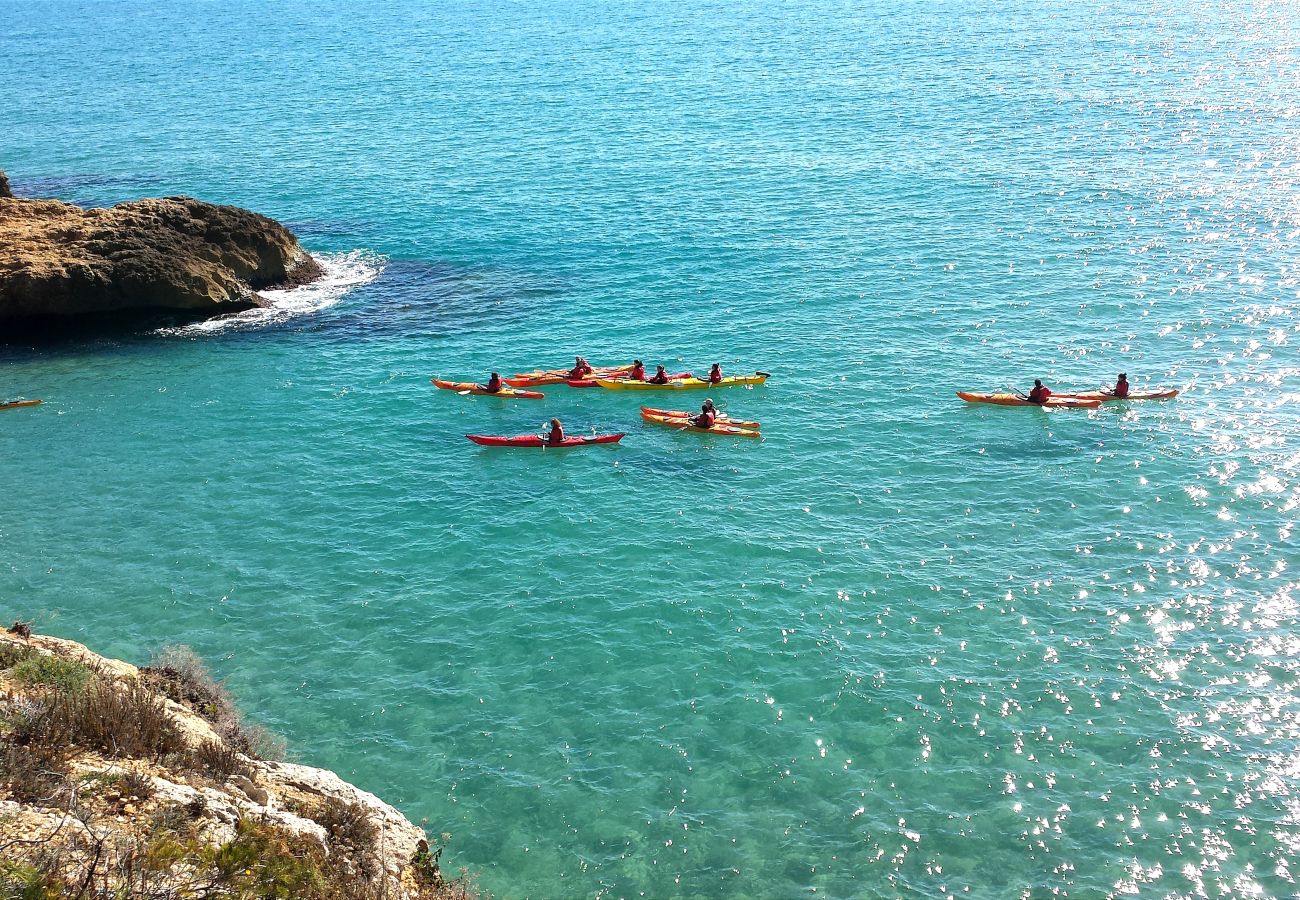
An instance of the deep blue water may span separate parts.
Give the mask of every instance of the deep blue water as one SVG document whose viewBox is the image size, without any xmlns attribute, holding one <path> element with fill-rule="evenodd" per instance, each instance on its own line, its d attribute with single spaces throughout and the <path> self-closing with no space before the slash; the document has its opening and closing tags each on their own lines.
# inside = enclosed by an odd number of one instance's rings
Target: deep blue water
<svg viewBox="0 0 1300 900">
<path fill-rule="evenodd" d="M 0 396 L 43 396 L 44 407 L 0 413 L 0 611 L 130 660 L 177 641 L 200 650 L 257 719 L 284 733 L 304 761 L 332 768 L 451 837 L 447 858 L 498 896 L 1292 896 L 1298 840 L 1296 516 L 1300 505 L 1298 310 L 1300 11 L 1285 3 L 813 3 L 8 3 L 0 31 L 1 161 L 19 193 L 96 204 L 177 192 L 253 208 L 288 223 L 329 266 L 329 282 L 277 299 L 278 311 L 203 328 L 0 351 Z M 766 386 L 711 393 L 732 414 L 762 420 L 763 441 L 675 433 L 640 423 L 635 407 L 702 400 L 554 387 L 541 402 L 457 396 L 428 381 L 562 365 L 573 356 L 775 374 Z M 953 390 L 1099 386 L 1120 370 L 1138 385 L 1182 388 L 1177 401 L 1069 412 L 965 406 Z M 627 430 L 621 446 L 561 453 L 477 449 L 461 434 L 530 432 L 554 415 L 574 431 Z"/>
</svg>

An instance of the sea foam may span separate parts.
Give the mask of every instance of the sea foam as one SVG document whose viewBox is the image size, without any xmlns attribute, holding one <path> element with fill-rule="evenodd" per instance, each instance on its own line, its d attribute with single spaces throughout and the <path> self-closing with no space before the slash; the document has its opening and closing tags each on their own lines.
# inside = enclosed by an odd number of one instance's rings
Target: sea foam
<svg viewBox="0 0 1300 900">
<path fill-rule="evenodd" d="M 387 261 L 385 257 L 367 250 L 356 250 L 343 253 L 313 255 L 325 274 L 308 285 L 287 289 L 265 290 L 257 292 L 269 305 L 180 326 L 159 329 L 157 333 L 176 336 L 193 336 L 264 327 L 323 310 L 336 304 L 353 289 L 374 280 L 382 273 Z"/>
</svg>

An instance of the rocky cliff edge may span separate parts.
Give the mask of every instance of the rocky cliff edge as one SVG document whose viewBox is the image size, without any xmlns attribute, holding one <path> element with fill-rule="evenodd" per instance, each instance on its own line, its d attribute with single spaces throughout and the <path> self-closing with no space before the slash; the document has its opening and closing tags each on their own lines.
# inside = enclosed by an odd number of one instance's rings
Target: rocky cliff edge
<svg viewBox="0 0 1300 900">
<path fill-rule="evenodd" d="M 266 736 L 244 725 L 223 690 L 188 650 L 174 648 L 146 669 L 99 656 L 76 642 L 32 634 L 20 623 L 0 634 L 0 896 L 78 896 L 217 897 L 292 897 L 307 900 L 464 900 L 472 895 L 464 879 L 446 879 L 423 831 L 383 801 L 324 770 L 260 757 Z"/>
<path fill-rule="evenodd" d="M 184 318 L 202 318 L 264 305 L 256 290 L 309 283 L 322 274 L 319 266 L 286 228 L 266 217 L 236 207 L 216 205 L 186 197 L 135 200 L 107 208 L 83 208 L 56 200 L 12 198 L 5 175 L 0 171 L 0 324 L 55 321 L 127 313 L 165 313 Z"/>
</svg>

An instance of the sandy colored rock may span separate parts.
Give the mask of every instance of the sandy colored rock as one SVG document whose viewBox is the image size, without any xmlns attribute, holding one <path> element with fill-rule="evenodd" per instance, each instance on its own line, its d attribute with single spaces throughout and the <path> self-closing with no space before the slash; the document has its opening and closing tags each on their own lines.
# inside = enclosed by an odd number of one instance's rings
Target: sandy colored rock
<svg viewBox="0 0 1300 900">
<path fill-rule="evenodd" d="M 7 796 L 0 780 L 0 849 L 0 862 L 29 863 L 35 853 L 60 848 L 69 873 L 93 865 L 111 881 L 112 868 L 134 850 L 160 814 L 181 815 L 187 829 L 212 850 L 235 840 L 241 823 L 255 821 L 311 842 L 349 873 L 347 879 L 368 878 L 374 895 L 399 900 L 470 897 L 468 891 L 453 882 L 432 889 L 420 874 L 430 851 L 424 831 L 379 798 L 348 783 L 333 772 L 293 763 L 257 759 L 240 753 L 236 756 L 243 771 L 221 779 L 184 761 L 184 752 L 157 759 L 127 758 L 82 747 L 67 761 L 64 785 L 35 802 L 20 803 Z M 126 688 L 136 682 L 153 685 L 137 666 L 99 656 L 75 641 L 40 635 L 22 636 L 0 629 L 0 651 L 10 661 L 35 652 L 81 662 L 97 673 L 97 678 Z M 198 711 L 159 695 L 168 716 L 189 749 L 210 743 L 226 746 L 224 739 Z M 11 718 L 42 701 L 7 668 L 0 670 L 0 713 Z M 359 846 L 331 832 L 329 809 L 359 813 L 374 837 Z M 175 885 L 184 884 L 194 871 L 175 866 Z M 89 863 L 86 855 L 98 842 L 106 848 Z"/>
<path fill-rule="evenodd" d="M 86 209 L 60 201 L 13 198 L 0 192 L 0 322 L 71 320 L 80 317 L 149 312 L 200 318 L 263 305 L 255 290 L 308 283 L 321 275 L 321 269 L 287 229 L 266 217 L 236 207 L 215 205 L 187 197 L 136 200 L 105 208 Z"/>
</svg>

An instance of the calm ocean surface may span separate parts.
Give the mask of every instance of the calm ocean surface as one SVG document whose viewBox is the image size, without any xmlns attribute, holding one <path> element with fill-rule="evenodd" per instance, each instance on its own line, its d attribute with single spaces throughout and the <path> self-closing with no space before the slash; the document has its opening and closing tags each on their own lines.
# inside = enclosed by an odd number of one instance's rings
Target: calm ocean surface
<svg viewBox="0 0 1300 900">
<path fill-rule="evenodd" d="M 7 3 L 0 10 L 0 159 L 18 193 L 96 203 L 181 192 L 278 217 L 330 263 L 330 282 L 284 298 L 279 313 L 164 334 L 0 350 L 0 396 L 43 396 L 46 406 L 0 417 L 0 613 L 138 662 L 168 642 L 195 646 L 256 718 L 284 734 L 305 762 L 332 768 L 452 837 L 447 857 L 499 897 L 1294 896 L 1300 848 L 1300 541 L 1293 530 L 1300 513 L 1300 7 L 1270 2 L 518 3 Z M 644 428 L 635 408 L 704 398 L 556 389 L 532 404 L 437 392 L 428 380 L 561 365 L 580 352 L 593 359 L 775 373 L 768 386 L 712 393 L 730 413 L 763 421 L 762 443 Z M 953 390 L 1097 386 L 1123 369 L 1136 385 L 1183 388 L 1177 401 L 1079 412 L 965 407 Z M 481 450 L 464 432 L 521 433 L 555 414 L 573 431 L 627 429 L 623 445 L 565 453 Z"/>
</svg>

